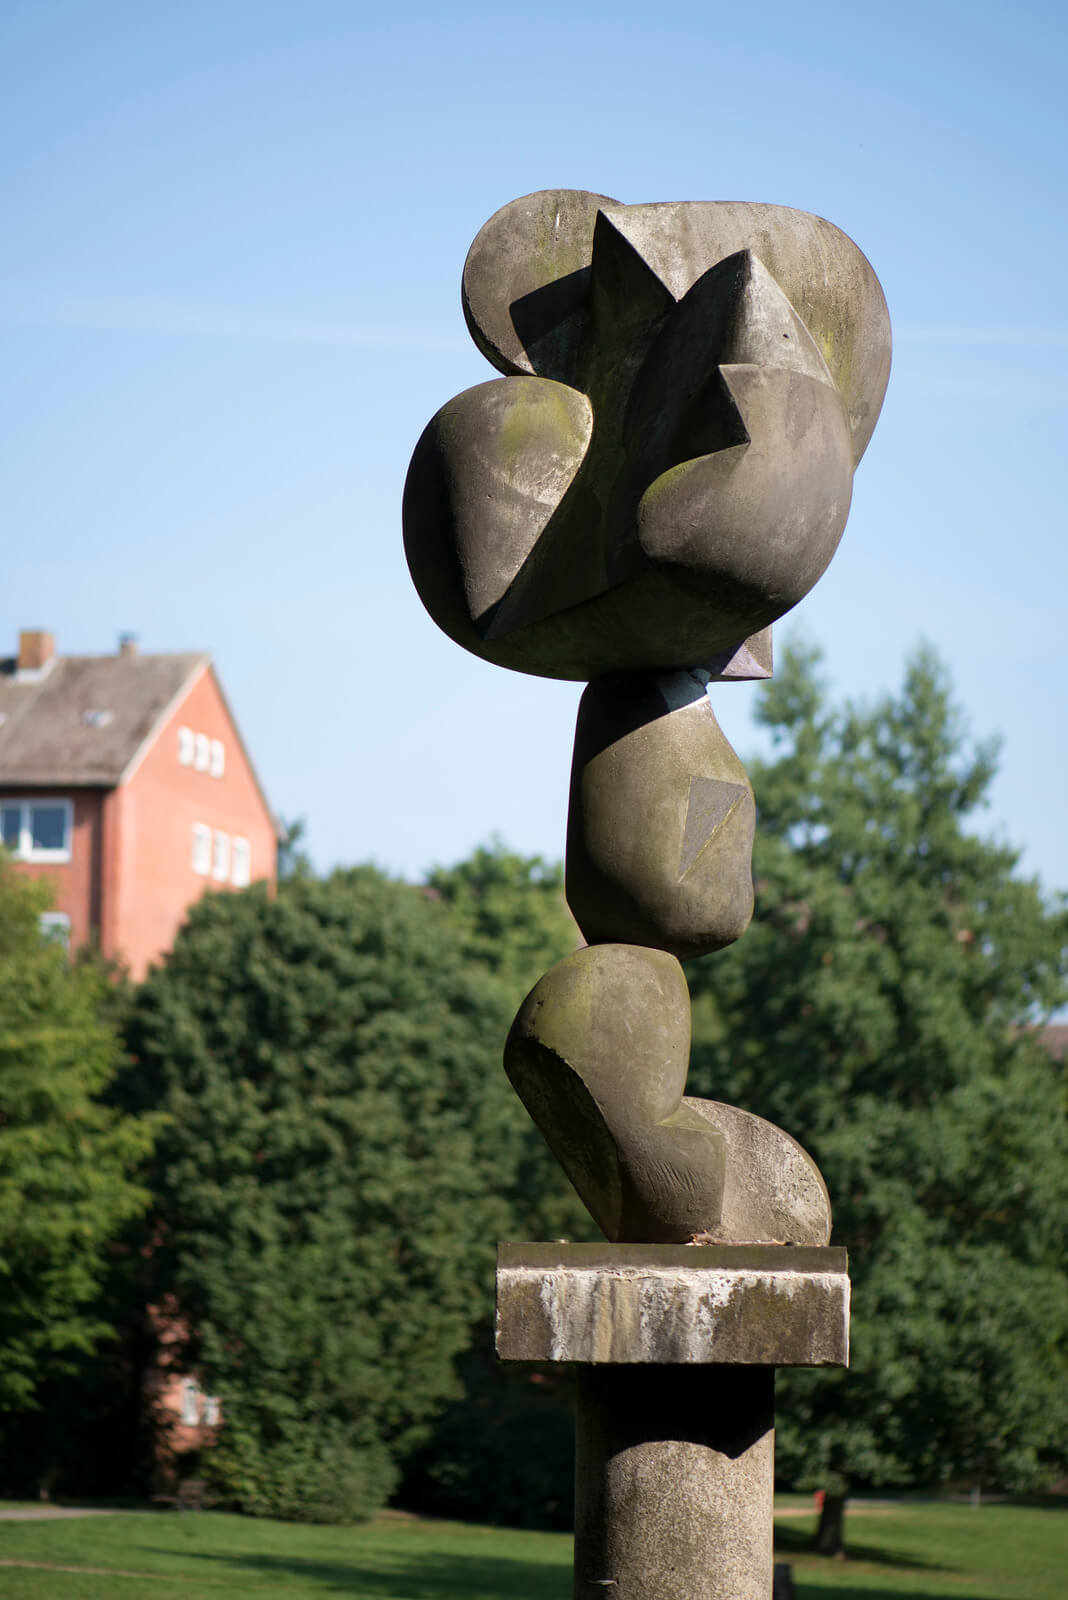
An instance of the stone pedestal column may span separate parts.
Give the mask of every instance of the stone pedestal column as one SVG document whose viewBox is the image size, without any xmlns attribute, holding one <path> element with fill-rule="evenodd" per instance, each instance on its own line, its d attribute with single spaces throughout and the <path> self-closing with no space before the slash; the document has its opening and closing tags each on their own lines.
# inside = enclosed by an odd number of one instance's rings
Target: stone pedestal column
<svg viewBox="0 0 1068 1600">
<path fill-rule="evenodd" d="M 774 1368 L 710 1366 L 695 1371 L 659 1366 L 580 1367 L 576 1427 L 576 1510 L 574 1588 L 576 1600 L 609 1594 L 636 1600 L 768 1600 L 772 1587 L 772 1541 Z"/>
<path fill-rule="evenodd" d="M 774 1370 L 777 1365 L 843 1365 L 847 1364 L 849 1285 L 845 1251 L 826 1247 L 622 1245 L 501 1245 L 498 1263 L 497 1351 L 503 1360 L 565 1360 L 577 1364 L 575 1600 L 610 1594 L 616 1600 L 768 1600 L 772 1590 Z"/>
</svg>

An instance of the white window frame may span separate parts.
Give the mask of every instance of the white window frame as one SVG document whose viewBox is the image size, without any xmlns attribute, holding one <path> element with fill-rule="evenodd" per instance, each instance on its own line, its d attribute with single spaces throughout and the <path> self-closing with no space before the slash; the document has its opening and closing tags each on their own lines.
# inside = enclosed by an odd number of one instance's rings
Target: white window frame
<svg viewBox="0 0 1068 1600">
<path fill-rule="evenodd" d="M 73 826 L 74 806 L 70 799 L 50 796 L 22 797 L 0 797 L 0 807 L 20 810 L 19 844 L 10 852 L 14 859 L 27 862 L 42 863 L 68 863 L 72 858 Z M 35 807 L 63 808 L 64 812 L 64 846 L 54 849 L 34 846 L 31 813 Z"/>
<path fill-rule="evenodd" d="M 191 766 L 194 760 L 195 738 L 193 731 L 188 727 L 183 725 L 177 729 L 177 759 L 179 764 L 183 766 Z"/>
<path fill-rule="evenodd" d="M 220 882 L 226 882 L 230 876 L 230 836 L 222 830 L 214 830 L 213 840 L 211 875 L 214 880 Z"/>
<path fill-rule="evenodd" d="M 207 772 L 210 767 L 210 741 L 207 735 L 197 731 L 194 736 L 194 760 L 193 764 L 196 771 Z"/>
<path fill-rule="evenodd" d="M 191 863 L 193 872 L 200 876 L 207 876 L 211 873 L 212 859 L 212 830 L 205 823 L 196 822 L 192 823 L 192 852 Z"/>
<path fill-rule="evenodd" d="M 211 777 L 218 779 L 223 777 L 225 770 L 225 747 L 222 740 L 214 738 L 210 742 L 210 752 L 209 771 Z"/>
<path fill-rule="evenodd" d="M 66 912 L 52 910 L 40 913 L 38 920 L 39 929 L 43 937 L 51 941 L 61 944 L 63 948 L 69 950 L 71 937 L 71 918 Z"/>
<path fill-rule="evenodd" d="M 234 836 L 231 843 L 231 882 L 234 887 L 241 888 L 249 886 L 251 879 L 251 847 L 248 839 L 240 836 Z"/>
<path fill-rule="evenodd" d="M 222 1407 L 220 1397 L 205 1395 L 202 1400 L 201 1417 L 201 1424 L 206 1427 L 218 1427 L 222 1420 Z"/>
<path fill-rule="evenodd" d="M 201 1388 L 195 1379 L 185 1378 L 182 1382 L 180 1404 L 180 1421 L 183 1426 L 195 1427 L 200 1425 L 201 1417 Z"/>
</svg>

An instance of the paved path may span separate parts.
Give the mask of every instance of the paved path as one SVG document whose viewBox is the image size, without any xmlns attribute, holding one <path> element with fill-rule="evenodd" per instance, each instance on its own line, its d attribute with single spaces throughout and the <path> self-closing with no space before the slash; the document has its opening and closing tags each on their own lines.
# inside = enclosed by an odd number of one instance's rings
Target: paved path
<svg viewBox="0 0 1068 1600">
<path fill-rule="evenodd" d="M 85 1508 L 50 1506 L 15 1509 L 0 1509 L 0 1521 L 13 1521 L 56 1520 L 79 1517 L 120 1515 L 129 1513 L 116 1508 Z"/>
<path fill-rule="evenodd" d="M 79 1575 L 97 1575 L 144 1579 L 159 1581 L 176 1576 L 181 1580 L 181 1575 L 144 1572 L 110 1568 L 100 1568 L 85 1566 L 69 1566 L 20 1560 L 12 1560 L 0 1559 L 0 1568 L 6 1569 L 15 1568 L 67 1573 Z"/>
</svg>

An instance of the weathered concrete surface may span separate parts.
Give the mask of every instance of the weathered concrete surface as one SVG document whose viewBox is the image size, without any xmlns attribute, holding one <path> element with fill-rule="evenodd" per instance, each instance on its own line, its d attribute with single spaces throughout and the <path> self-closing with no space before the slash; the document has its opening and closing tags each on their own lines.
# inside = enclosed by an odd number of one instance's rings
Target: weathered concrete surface
<svg viewBox="0 0 1068 1600">
<path fill-rule="evenodd" d="M 707 674 L 695 672 L 601 680 L 587 687 L 579 706 L 572 770 L 566 857 L 566 895 L 574 917 L 589 943 L 611 940 L 668 950 L 682 960 L 725 947 L 743 934 L 754 909 L 751 858 L 755 816 L 753 794 L 745 769 L 719 728 L 706 692 Z"/>
<path fill-rule="evenodd" d="M 780 1247 L 501 1244 L 498 1251 L 496 1348 L 500 1359 L 606 1364 L 810 1366 L 847 1366 L 850 1290 L 845 1250 Z"/>
<path fill-rule="evenodd" d="M 791 1135 L 770 1122 L 729 1104 L 685 1096 L 682 1105 L 714 1126 L 725 1140 L 725 1177 L 720 1219 L 712 1231 L 714 1243 L 747 1243 L 762 1242 L 803 1246 L 827 1246 L 832 1230 L 831 1207 L 826 1185 L 814 1160 Z"/>
<path fill-rule="evenodd" d="M 576 1426 L 576 1519 L 573 1593 L 577 1600 L 609 1595 L 625 1600 L 769 1600 L 772 1584 L 774 1372 L 765 1367 L 727 1368 L 715 1366 L 696 1369 L 644 1367 L 589 1367 L 580 1369 Z"/>
<path fill-rule="evenodd" d="M 784 206 L 747 202 L 667 202 L 628 205 L 599 194 L 574 190 L 543 190 L 507 203 L 488 220 L 471 245 L 463 275 L 463 302 L 469 330 L 484 355 L 500 372 L 537 374 L 574 385 L 579 377 L 578 363 L 590 323 L 590 271 L 597 214 L 606 214 L 679 301 L 711 267 L 735 253 L 749 248 L 763 262 L 811 334 L 848 406 L 858 462 L 875 428 L 890 370 L 890 327 L 886 302 L 873 268 L 851 239 L 825 219 Z"/>
</svg>

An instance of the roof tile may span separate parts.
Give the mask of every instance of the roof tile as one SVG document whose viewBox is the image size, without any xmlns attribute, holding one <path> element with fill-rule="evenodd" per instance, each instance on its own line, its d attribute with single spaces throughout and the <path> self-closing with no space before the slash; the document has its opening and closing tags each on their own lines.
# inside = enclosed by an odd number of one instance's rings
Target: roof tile
<svg viewBox="0 0 1068 1600">
<path fill-rule="evenodd" d="M 0 660 L 0 783 L 10 785 L 56 784 L 115 785 L 168 706 L 211 660 L 205 652 L 55 657 L 53 666 L 38 677 L 19 675 L 14 660 Z M 110 712 L 110 717 L 92 717 L 93 713 Z"/>
</svg>

